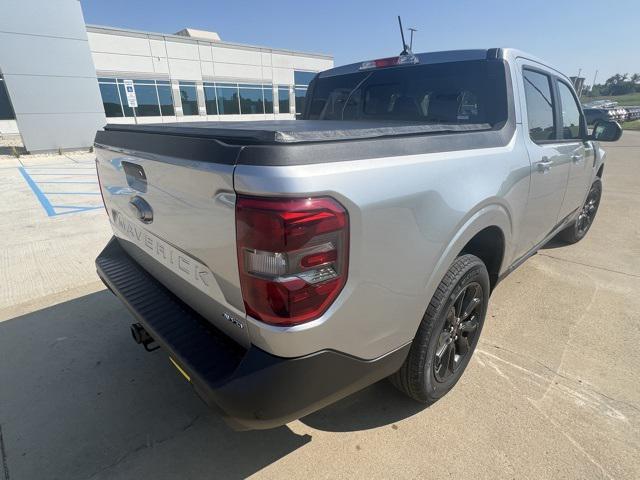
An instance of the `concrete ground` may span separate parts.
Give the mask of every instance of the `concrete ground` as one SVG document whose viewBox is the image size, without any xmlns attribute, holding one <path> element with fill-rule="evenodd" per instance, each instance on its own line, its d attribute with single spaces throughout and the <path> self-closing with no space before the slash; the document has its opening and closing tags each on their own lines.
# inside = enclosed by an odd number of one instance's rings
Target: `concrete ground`
<svg viewBox="0 0 640 480">
<path fill-rule="evenodd" d="M 597 219 L 586 240 L 574 246 L 545 248 L 508 278 L 496 289 L 479 346 L 462 380 L 450 394 L 430 408 L 421 408 L 398 393 L 384 381 L 316 413 L 272 431 L 233 432 L 199 400 L 161 351 L 149 355 L 129 339 L 130 318 L 123 306 L 101 286 L 94 273 L 93 260 L 110 235 L 103 210 L 84 209 L 61 215 L 65 208 L 49 211 L 19 169 L 25 168 L 33 180 L 57 177 L 66 181 L 90 181 L 91 155 L 19 159 L 0 157 L 0 413 L 1 479 L 82 479 L 319 478 L 423 478 L 640 479 L 640 295 L 640 133 L 627 132 L 619 143 L 608 146 L 609 157 L 604 176 L 605 193 Z M 51 206 L 92 207 L 97 200 L 70 192 L 58 196 L 43 193 Z M 55 167 L 62 170 L 32 169 L 38 166 Z"/>
</svg>

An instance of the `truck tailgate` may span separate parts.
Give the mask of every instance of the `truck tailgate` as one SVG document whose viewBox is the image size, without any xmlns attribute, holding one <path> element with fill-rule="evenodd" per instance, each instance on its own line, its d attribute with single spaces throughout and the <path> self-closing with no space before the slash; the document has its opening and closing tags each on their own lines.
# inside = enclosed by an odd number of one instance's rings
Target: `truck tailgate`
<svg viewBox="0 0 640 480">
<path fill-rule="evenodd" d="M 166 145 L 166 136 L 136 132 L 99 132 L 96 141 L 97 169 L 105 204 L 114 234 L 128 254 L 165 286 L 200 314 L 243 346 L 249 345 L 237 265 L 233 179 L 235 161 L 240 147 L 226 145 L 216 141 L 193 138 L 175 139 Z M 118 135 L 116 143 L 113 135 Z"/>
</svg>

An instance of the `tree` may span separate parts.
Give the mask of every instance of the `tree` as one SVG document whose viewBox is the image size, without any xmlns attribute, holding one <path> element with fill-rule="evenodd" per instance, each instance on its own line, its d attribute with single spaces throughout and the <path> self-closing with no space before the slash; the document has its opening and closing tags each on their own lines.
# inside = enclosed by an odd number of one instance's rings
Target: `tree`
<svg viewBox="0 0 640 480">
<path fill-rule="evenodd" d="M 605 83 L 606 86 L 617 85 L 622 82 L 624 81 L 624 76 L 620 74 L 617 73 L 611 77 L 606 80 Z"/>
</svg>

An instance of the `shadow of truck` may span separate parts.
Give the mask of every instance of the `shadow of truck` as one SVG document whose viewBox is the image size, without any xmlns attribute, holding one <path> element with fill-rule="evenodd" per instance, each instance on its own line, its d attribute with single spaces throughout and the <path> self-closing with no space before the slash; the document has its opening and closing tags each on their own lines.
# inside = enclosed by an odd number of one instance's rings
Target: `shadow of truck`
<svg viewBox="0 0 640 480">
<path fill-rule="evenodd" d="M 235 432 L 228 427 L 219 415 L 204 404 L 171 365 L 163 351 L 147 354 L 131 340 L 128 326 L 131 320 L 128 312 L 110 292 L 104 290 L 21 316 L 0 323 L 0 427 L 4 445 L 6 468 L 11 478 L 61 478 L 65 479 L 106 478 L 199 478 L 210 475 L 220 478 L 245 478 L 310 442 L 312 436 L 296 434 L 286 427 L 263 431 Z M 316 429 L 328 431 L 350 431 L 374 428 L 395 422 L 419 412 L 424 407 L 406 398 L 387 382 L 383 381 L 302 419 L 302 423 Z"/>
<path fill-rule="evenodd" d="M 128 330 L 128 312 L 108 291 L 101 291 L 0 323 L 0 425 L 4 448 L 6 468 L 11 478 L 59 478 L 63 479 L 112 478 L 124 474 L 128 478 L 201 478 L 207 474 L 219 478 L 245 478 L 309 442 L 311 436 L 294 434 L 287 426 L 267 431 L 233 432 L 218 415 L 203 404 L 161 353 L 148 355 L 132 342 Z"/>
</svg>

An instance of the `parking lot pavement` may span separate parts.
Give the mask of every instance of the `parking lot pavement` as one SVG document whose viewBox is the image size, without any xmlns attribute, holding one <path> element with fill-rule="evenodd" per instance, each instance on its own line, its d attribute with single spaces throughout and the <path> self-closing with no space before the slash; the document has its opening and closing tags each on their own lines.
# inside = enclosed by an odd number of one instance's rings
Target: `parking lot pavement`
<svg viewBox="0 0 640 480">
<path fill-rule="evenodd" d="M 0 434 L 3 472 L 6 478 L 122 479 L 261 478 L 529 478 L 640 479 L 640 296 L 640 204 L 638 159 L 640 155 L 640 134 L 627 132 L 619 143 L 608 147 L 609 157 L 604 176 L 604 196 L 597 218 L 587 238 L 575 246 L 550 245 L 512 274 L 495 290 L 480 344 L 465 375 L 453 391 L 434 406 L 425 409 L 400 395 L 384 381 L 300 420 L 275 430 L 237 433 L 228 429 L 216 413 L 206 409 L 160 351 L 149 355 L 129 339 L 128 326 L 131 320 L 124 307 L 96 282 L 92 260 L 110 235 L 101 209 L 49 216 L 12 160 L 0 160 L 2 283 L 0 314 Z"/>
<path fill-rule="evenodd" d="M 42 155 L 14 157 L 0 156 L 0 254 L 0 311 L 11 308 L 18 312 L 22 304 L 92 283 L 99 288 L 93 265 L 95 257 L 110 235 L 99 192 L 93 153 L 75 153 L 63 155 Z"/>
</svg>

